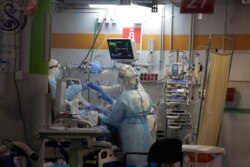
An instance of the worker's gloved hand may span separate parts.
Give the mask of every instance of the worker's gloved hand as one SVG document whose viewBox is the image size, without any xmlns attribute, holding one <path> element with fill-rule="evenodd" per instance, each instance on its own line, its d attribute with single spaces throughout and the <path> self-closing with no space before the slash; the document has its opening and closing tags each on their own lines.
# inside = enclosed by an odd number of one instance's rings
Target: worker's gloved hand
<svg viewBox="0 0 250 167">
<path fill-rule="evenodd" d="M 101 94 L 101 98 L 106 101 L 110 103 L 110 104 L 114 104 L 115 102 L 115 101 L 108 93 L 104 92 Z"/>
<path fill-rule="evenodd" d="M 89 88 L 88 84 L 90 83 L 85 83 L 83 84 L 82 85 L 82 91 L 88 90 Z"/>
<path fill-rule="evenodd" d="M 97 84 L 92 82 L 90 82 L 86 85 L 88 85 L 88 87 L 92 89 L 101 94 L 102 93 L 104 92 L 102 88 Z"/>
<path fill-rule="evenodd" d="M 114 104 L 115 100 L 107 93 L 103 91 L 102 87 L 97 84 L 93 83 L 94 82 L 89 82 L 88 85 L 89 88 L 94 89 L 97 93 L 98 91 L 98 93 L 102 99 L 110 103 L 110 104 Z"/>
<path fill-rule="evenodd" d="M 103 70 L 103 69 L 102 65 L 95 63 L 91 63 L 90 66 L 90 72 L 94 74 L 100 74 Z"/>
<path fill-rule="evenodd" d="M 82 89 L 82 86 L 78 84 L 73 84 L 69 86 L 66 90 L 66 100 L 72 101 L 70 100 L 74 99 L 74 97 L 80 93 Z"/>
</svg>

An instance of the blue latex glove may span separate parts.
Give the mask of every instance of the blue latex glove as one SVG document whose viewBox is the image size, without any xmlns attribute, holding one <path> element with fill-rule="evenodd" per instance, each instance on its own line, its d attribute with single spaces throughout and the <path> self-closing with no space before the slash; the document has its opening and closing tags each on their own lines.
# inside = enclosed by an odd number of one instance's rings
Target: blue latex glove
<svg viewBox="0 0 250 167">
<path fill-rule="evenodd" d="M 94 74 L 100 74 L 102 72 L 103 68 L 100 64 L 94 63 L 92 63 L 90 64 L 91 68 L 90 72 Z"/>
<path fill-rule="evenodd" d="M 73 84 L 69 86 L 66 90 L 66 99 L 70 101 L 78 94 L 81 92 L 82 88 L 82 86 L 78 84 Z"/>
<path fill-rule="evenodd" d="M 104 92 L 102 88 L 98 85 L 94 83 L 90 82 L 89 81 L 88 86 L 89 88 L 93 89 L 97 92 L 98 92 L 101 98 L 106 101 L 110 103 L 111 104 L 113 104 L 115 101 L 114 100 L 108 93 Z"/>
<path fill-rule="evenodd" d="M 101 93 L 105 92 L 103 90 L 99 85 L 92 82 L 90 82 L 87 84 L 89 88 L 93 89 L 97 92 L 101 94 Z"/>
<path fill-rule="evenodd" d="M 110 103 L 110 104 L 114 104 L 115 101 L 114 100 L 108 93 L 103 92 L 101 95 L 101 98 Z"/>
<path fill-rule="evenodd" d="M 88 90 L 89 88 L 88 84 L 90 83 L 84 83 L 86 84 L 82 84 L 82 91 Z"/>
</svg>

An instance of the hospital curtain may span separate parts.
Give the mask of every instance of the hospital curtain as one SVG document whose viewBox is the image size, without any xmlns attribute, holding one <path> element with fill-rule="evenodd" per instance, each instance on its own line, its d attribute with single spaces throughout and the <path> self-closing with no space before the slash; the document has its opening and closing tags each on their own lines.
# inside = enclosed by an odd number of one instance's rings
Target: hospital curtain
<svg viewBox="0 0 250 167">
<path fill-rule="evenodd" d="M 197 145 L 198 144 L 202 145 L 217 146 L 219 134 L 222 118 L 224 110 L 226 94 L 228 84 L 228 80 L 230 71 L 231 59 L 232 56 L 230 55 L 215 53 L 211 53 L 209 65 L 209 71 L 206 83 L 206 91 L 205 96 L 204 107 L 201 113 L 198 137 Z"/>
</svg>

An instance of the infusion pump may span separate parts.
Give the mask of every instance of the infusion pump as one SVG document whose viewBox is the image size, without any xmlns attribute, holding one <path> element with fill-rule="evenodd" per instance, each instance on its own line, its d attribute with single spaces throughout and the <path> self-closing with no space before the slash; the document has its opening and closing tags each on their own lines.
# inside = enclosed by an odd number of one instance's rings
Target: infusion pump
<svg viewBox="0 0 250 167">
<path fill-rule="evenodd" d="M 173 65 L 172 63 L 172 68 L 171 73 L 172 79 L 178 80 L 179 79 L 183 79 L 183 74 L 184 68 L 183 63 L 174 63 Z"/>
</svg>

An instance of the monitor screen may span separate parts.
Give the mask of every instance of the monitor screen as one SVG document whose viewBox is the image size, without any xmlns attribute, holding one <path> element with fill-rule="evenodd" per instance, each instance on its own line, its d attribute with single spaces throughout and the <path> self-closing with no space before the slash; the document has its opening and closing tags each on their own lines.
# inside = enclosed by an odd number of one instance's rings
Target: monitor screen
<svg viewBox="0 0 250 167">
<path fill-rule="evenodd" d="M 132 60 L 136 59 L 137 55 L 135 43 L 129 39 L 107 39 L 110 55 L 111 59 L 120 60 Z"/>
<path fill-rule="evenodd" d="M 179 69 L 178 64 L 173 64 L 172 67 L 172 76 L 178 76 L 178 67 Z"/>
</svg>

